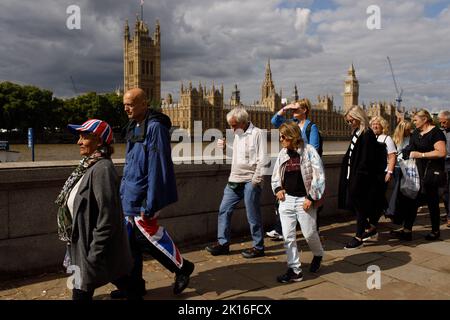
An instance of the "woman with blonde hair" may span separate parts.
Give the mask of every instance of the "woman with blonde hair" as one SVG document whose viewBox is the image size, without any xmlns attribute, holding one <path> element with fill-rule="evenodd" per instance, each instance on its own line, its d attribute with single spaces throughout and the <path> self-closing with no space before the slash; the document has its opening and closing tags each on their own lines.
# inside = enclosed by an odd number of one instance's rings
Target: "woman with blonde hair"
<svg viewBox="0 0 450 320">
<path fill-rule="evenodd" d="M 432 227 L 431 232 L 424 238 L 431 241 L 440 239 L 440 229 L 439 188 L 445 184 L 445 171 L 444 173 L 446 150 L 446 139 L 444 134 L 434 123 L 430 114 L 427 110 L 423 109 L 414 115 L 413 122 L 416 128 L 411 137 L 409 145 L 403 150 L 403 157 L 416 159 L 416 163 L 420 179 L 420 190 L 416 199 L 410 199 L 399 193 L 399 205 L 403 220 L 403 228 L 390 233 L 400 239 L 410 241 L 412 240 L 412 230 L 417 214 L 418 207 L 425 203 L 428 205 Z"/>
<path fill-rule="evenodd" d="M 402 120 L 395 129 L 393 136 L 393 140 L 397 148 L 397 158 L 400 162 L 403 159 L 402 154 L 404 148 L 409 145 L 410 138 L 412 130 L 412 123 L 407 120 Z M 394 170 L 394 185 L 392 194 L 389 202 L 389 206 L 386 211 L 385 216 L 391 219 L 394 223 L 398 222 L 398 215 L 397 208 L 398 198 L 398 194 L 400 186 L 400 180 L 402 175 L 400 167 L 397 161 Z"/>
<path fill-rule="evenodd" d="M 378 143 L 382 144 L 385 149 L 387 157 L 383 159 L 376 159 L 383 162 L 378 164 L 381 169 L 376 180 L 377 186 L 376 191 L 378 194 L 377 198 L 381 200 L 377 204 L 376 208 L 374 208 L 374 217 L 371 224 L 363 241 L 366 241 L 372 238 L 376 238 L 378 234 L 376 229 L 379 219 L 388 207 L 388 203 L 386 199 L 386 193 L 388 185 L 393 176 L 396 162 L 396 153 L 397 151 L 395 143 L 389 135 L 389 124 L 382 116 L 373 116 L 370 121 L 370 125 L 377 139 Z M 383 168 L 380 167 L 386 166 Z"/>
<path fill-rule="evenodd" d="M 304 236 L 314 256 L 309 270 L 314 273 L 319 270 L 324 252 L 316 226 L 316 211 L 325 189 L 325 176 L 321 158 L 313 146 L 304 143 L 301 135 L 299 126 L 293 122 L 286 122 L 280 126 L 280 140 L 283 147 L 275 163 L 271 184 L 274 193 L 280 202 L 279 211 L 287 257 L 288 269 L 286 273 L 276 278 L 278 282 L 284 283 L 301 281 L 303 277 L 296 241 L 296 226 L 298 221 Z"/>
<path fill-rule="evenodd" d="M 375 159 L 375 153 L 377 142 L 376 136 L 369 126 L 369 122 L 365 112 L 360 106 L 355 106 L 346 112 L 344 118 L 353 130 L 351 141 L 342 163 L 339 185 L 339 194 L 338 201 L 339 208 L 353 211 L 356 215 L 357 223 L 356 235 L 351 240 L 345 247 L 345 249 L 353 249 L 360 248 L 363 244 L 363 239 L 367 237 L 366 228 L 371 224 L 376 224 L 373 213 L 378 200 L 376 190 L 377 184 L 373 183 L 377 180 L 377 173 Z"/>
</svg>

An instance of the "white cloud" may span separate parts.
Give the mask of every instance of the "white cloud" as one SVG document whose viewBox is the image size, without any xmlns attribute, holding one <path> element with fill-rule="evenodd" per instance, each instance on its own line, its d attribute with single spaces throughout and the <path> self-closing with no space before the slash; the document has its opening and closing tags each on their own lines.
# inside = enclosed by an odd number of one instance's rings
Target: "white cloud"
<svg viewBox="0 0 450 320">
<path fill-rule="evenodd" d="M 145 19 L 152 30 L 156 19 L 160 18 L 162 37 L 162 95 L 172 91 L 176 99 L 180 81 L 225 84 L 226 100 L 230 95 L 234 83 L 238 83 L 243 101 L 248 103 L 258 99 L 266 62 L 270 56 L 275 86 L 282 90 L 285 96 L 290 96 L 296 82 L 302 94 L 314 99 L 319 94 L 333 94 L 337 105 L 342 105 L 343 82 L 349 64 L 354 62 L 360 83 L 360 100 L 366 102 L 378 100 L 395 100 L 395 94 L 386 56 L 391 57 L 399 85 L 404 88 L 404 104 L 412 106 L 427 106 L 438 109 L 449 105 L 450 63 L 450 8 L 443 10 L 434 17 L 426 17 L 424 9 L 438 0 L 409 1 L 371 0 L 334 0 L 332 8 L 317 10 L 313 0 L 298 1 L 294 0 L 155 0 L 145 2 Z M 138 1 L 134 4 L 120 0 L 78 1 L 82 12 L 82 31 L 70 33 L 65 27 L 66 7 L 74 1 L 62 0 L 21 1 L 2 0 L 0 4 L 0 28 L 2 32 L 2 48 L 0 52 L 0 79 L 9 79 L 34 84 L 53 89 L 59 95 L 71 95 L 72 91 L 69 76 L 73 75 L 80 90 L 112 91 L 122 80 L 122 48 L 123 24 L 127 17 L 133 30 L 135 13 L 139 11 Z M 382 29 L 370 31 L 366 26 L 366 8 L 372 4 L 380 5 Z"/>
<path fill-rule="evenodd" d="M 309 24 L 310 20 L 310 15 L 311 11 L 308 9 L 297 8 L 296 13 L 295 29 L 301 33 L 305 33 Z"/>
</svg>

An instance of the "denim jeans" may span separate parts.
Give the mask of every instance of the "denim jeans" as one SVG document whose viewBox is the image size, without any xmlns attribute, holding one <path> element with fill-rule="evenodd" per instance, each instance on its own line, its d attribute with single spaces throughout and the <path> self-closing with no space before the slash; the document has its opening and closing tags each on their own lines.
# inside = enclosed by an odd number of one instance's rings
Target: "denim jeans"
<svg viewBox="0 0 450 320">
<path fill-rule="evenodd" d="M 227 185 L 224 190 L 223 198 L 220 207 L 218 217 L 218 241 L 220 245 L 230 244 L 231 223 L 231 219 L 234 209 L 239 202 L 243 199 L 245 204 L 248 222 L 250 227 L 250 231 L 253 239 L 253 246 L 257 249 L 264 249 L 264 244 L 262 218 L 260 207 L 261 186 L 253 186 L 252 182 L 247 182 L 242 188 L 232 189 Z"/>
<path fill-rule="evenodd" d="M 279 209 L 285 247 L 287 255 L 287 261 L 288 267 L 293 269 L 295 273 L 301 272 L 301 264 L 297 248 L 296 233 L 297 220 L 300 224 L 301 230 L 304 237 L 314 256 L 323 256 L 324 252 L 320 240 L 316 225 L 316 208 L 311 208 L 306 213 L 303 208 L 303 203 L 306 197 L 295 197 L 286 194 L 285 201 L 281 201 L 280 204 Z"/>
</svg>

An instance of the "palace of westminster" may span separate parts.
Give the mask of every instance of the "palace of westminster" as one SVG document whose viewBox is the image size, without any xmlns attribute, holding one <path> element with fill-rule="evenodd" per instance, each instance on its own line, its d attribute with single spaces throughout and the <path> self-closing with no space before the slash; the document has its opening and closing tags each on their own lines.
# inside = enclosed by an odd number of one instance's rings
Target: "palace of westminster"
<svg viewBox="0 0 450 320">
<path fill-rule="evenodd" d="M 181 84 L 179 101 L 175 102 L 169 93 L 165 99 L 161 99 L 161 32 L 158 20 L 152 38 L 149 34 L 149 28 L 138 16 L 135 25 L 134 36 L 130 36 L 130 29 L 127 21 L 125 26 L 124 39 L 124 90 L 139 87 L 145 91 L 150 101 L 162 101 L 162 112 L 166 114 L 171 118 L 173 126 L 187 130 L 191 136 L 194 131 L 194 121 L 202 121 L 202 129 L 216 128 L 224 132 L 228 127 L 226 120 L 226 114 L 234 107 L 241 106 L 248 111 L 250 119 L 255 126 L 268 130 L 273 128 L 270 121 L 272 117 L 282 106 L 282 92 L 277 92 L 274 84 L 269 60 L 266 67 L 265 76 L 261 88 L 261 96 L 259 101 L 252 105 L 242 105 L 240 101 L 240 90 L 235 86 L 230 99 L 226 101 L 223 85 L 218 89 L 213 83 L 211 88 L 203 87 L 200 83 L 197 88 L 190 83 L 186 86 Z M 343 113 L 354 105 L 358 105 L 359 85 L 353 65 L 350 65 L 344 84 L 344 102 L 343 111 L 334 109 L 333 97 L 325 96 L 317 96 L 317 103 L 312 102 L 312 109 L 310 113 L 310 119 L 317 124 L 324 138 L 333 139 L 345 138 L 349 136 L 350 130 L 343 119 Z M 390 124 L 390 129 L 395 128 L 397 119 L 401 114 L 392 103 L 369 103 L 369 107 L 364 106 L 369 117 L 376 116 L 383 116 Z M 295 84 L 293 99 L 299 99 L 297 87 Z"/>
</svg>

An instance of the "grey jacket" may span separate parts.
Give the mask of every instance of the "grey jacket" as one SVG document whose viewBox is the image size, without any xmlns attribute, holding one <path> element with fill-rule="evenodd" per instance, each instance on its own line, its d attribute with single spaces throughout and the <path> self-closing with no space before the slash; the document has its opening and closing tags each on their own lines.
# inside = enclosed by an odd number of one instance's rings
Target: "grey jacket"
<svg viewBox="0 0 450 320">
<path fill-rule="evenodd" d="M 119 194 L 119 179 L 111 159 L 102 159 L 88 169 L 83 177 L 74 201 L 74 208 L 73 231 L 69 250 L 71 261 L 75 271 L 75 288 L 87 291 L 92 290 L 115 280 L 129 273 L 132 267 L 132 257 L 130 251 Z"/>
</svg>

